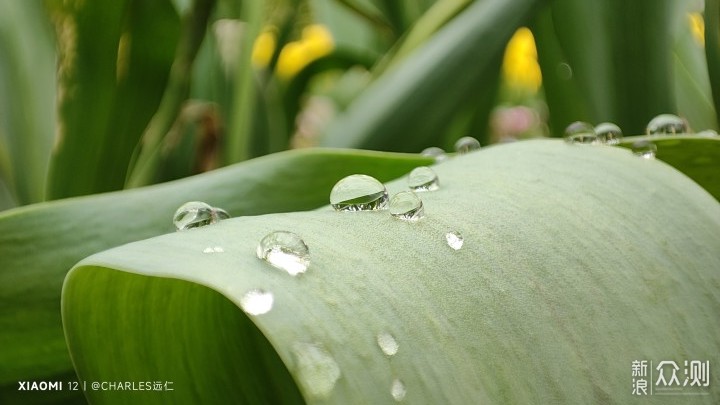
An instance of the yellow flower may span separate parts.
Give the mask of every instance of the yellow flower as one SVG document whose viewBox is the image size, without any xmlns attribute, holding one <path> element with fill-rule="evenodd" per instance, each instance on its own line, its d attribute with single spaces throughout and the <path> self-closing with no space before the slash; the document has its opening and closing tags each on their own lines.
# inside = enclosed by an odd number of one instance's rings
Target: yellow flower
<svg viewBox="0 0 720 405">
<path fill-rule="evenodd" d="M 331 53 L 334 48 L 334 42 L 331 34 L 323 25 L 310 25 L 304 29 L 300 40 L 287 43 L 281 50 L 276 68 L 278 76 L 285 79 L 289 79 L 295 75 L 306 66 L 313 61 Z"/>
<path fill-rule="evenodd" d="M 254 43 L 251 57 L 253 65 L 257 67 L 265 67 L 269 65 L 277 45 L 277 35 L 275 27 L 270 26 L 264 29 L 262 33 L 257 37 Z"/>
<path fill-rule="evenodd" d="M 695 13 L 689 13 L 688 16 L 691 31 L 694 38 L 700 45 L 704 46 L 705 42 L 704 35 L 704 21 L 702 15 L 699 13 L 693 12 Z"/>
<path fill-rule="evenodd" d="M 532 32 L 527 27 L 522 27 L 518 29 L 510 40 L 505 51 L 502 69 L 504 77 L 510 86 L 525 89 L 533 93 L 538 90 L 542 82 L 542 74 L 537 59 L 537 52 Z"/>
</svg>

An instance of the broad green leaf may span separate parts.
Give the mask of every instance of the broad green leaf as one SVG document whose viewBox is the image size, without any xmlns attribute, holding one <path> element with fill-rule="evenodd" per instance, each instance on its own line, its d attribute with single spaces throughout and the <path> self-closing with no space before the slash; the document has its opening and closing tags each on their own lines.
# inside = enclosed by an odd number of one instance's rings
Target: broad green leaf
<svg viewBox="0 0 720 405">
<path fill-rule="evenodd" d="M 16 203 L 21 205 L 42 201 L 44 197 L 44 187 L 55 122 L 54 108 L 55 94 L 55 52 L 49 22 L 40 2 L 19 2 L 11 0 L 1 0 L 0 5 L 0 88 L 0 179 L 5 185 Z"/>
<path fill-rule="evenodd" d="M 187 201 L 201 200 L 226 209 L 233 215 L 238 216 L 311 209 L 327 203 L 329 191 L 335 182 L 344 176 L 355 173 L 366 173 L 384 181 L 401 176 L 417 166 L 430 163 L 429 159 L 416 155 L 404 155 L 375 152 L 315 149 L 283 152 L 174 182 L 138 189 L 40 204 L 0 213 L 0 331 L 0 402 L 16 392 L 19 380 L 54 380 L 54 376 L 71 377 L 72 371 L 63 336 L 59 310 L 62 281 L 67 271 L 84 256 L 125 243 L 173 231 L 172 216 L 178 206 Z"/>
<path fill-rule="evenodd" d="M 694 182 L 661 161 L 641 159 L 620 148 L 569 145 L 557 140 L 540 140 L 495 146 L 436 165 L 441 190 L 421 194 L 427 216 L 414 224 L 395 219 L 386 212 L 338 213 L 326 207 L 315 211 L 236 218 L 211 226 L 130 244 L 86 258 L 69 273 L 63 288 L 62 314 L 67 340 L 80 381 L 173 381 L 173 393 L 87 391 L 92 403 L 277 403 L 281 394 L 288 403 L 300 402 L 295 386 L 307 403 L 393 403 L 392 387 L 402 382 L 405 403 L 457 404 L 476 403 L 631 403 L 631 362 L 696 359 L 716 361 L 720 346 L 720 300 L 720 204 Z M 306 273 L 293 277 L 255 257 L 257 242 L 272 230 L 287 230 L 300 234 L 311 250 L 311 264 Z M 246 293 L 257 288 L 273 294 L 272 309 L 265 314 L 245 317 L 240 308 Z M 720 393 L 720 378 L 711 373 L 707 395 L 693 398 L 700 403 L 713 403 Z M 444 233 L 453 230 L 464 235 L 464 245 L 457 252 L 447 245 Z M 391 334 L 398 346 L 386 356 L 377 343 L 379 334 Z M 404 178 L 388 184 L 391 193 L 407 188 Z M 203 254 L 206 246 L 223 246 L 224 253 Z"/>
<path fill-rule="evenodd" d="M 59 48 L 58 75 L 58 123 L 56 144 L 53 151 L 47 187 L 47 199 L 55 199 L 121 189 L 124 184 L 131 155 L 151 117 L 157 108 L 164 90 L 177 41 L 179 21 L 174 8 L 168 0 L 148 2 L 138 0 L 126 0 L 109 3 L 90 1 L 61 2 L 54 0 L 48 2 L 55 22 Z"/>
<path fill-rule="evenodd" d="M 676 136 L 638 136 L 626 137 L 620 145 L 630 149 L 633 143 L 644 140 L 654 143 L 657 147 L 656 157 L 682 172 L 704 188 L 719 201 L 720 201 L 720 163 L 720 137 L 701 137 L 686 135 Z"/>
<path fill-rule="evenodd" d="M 432 37 L 423 47 L 419 48 L 402 62 L 382 75 L 357 98 L 342 115 L 333 121 L 321 140 L 321 144 L 327 146 L 357 147 L 371 149 L 407 151 L 418 151 L 436 141 L 446 127 L 448 121 L 454 117 L 462 103 L 470 99 L 478 99 L 477 89 L 482 87 L 485 79 L 496 76 L 497 58 L 501 58 L 505 45 L 512 34 L 542 1 L 538 0 L 490 0 L 473 3 Z"/>
</svg>

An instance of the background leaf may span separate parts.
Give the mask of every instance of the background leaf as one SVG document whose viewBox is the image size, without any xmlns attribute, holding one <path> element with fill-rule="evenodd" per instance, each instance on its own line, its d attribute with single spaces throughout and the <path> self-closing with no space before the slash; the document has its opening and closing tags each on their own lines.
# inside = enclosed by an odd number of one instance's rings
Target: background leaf
<svg viewBox="0 0 720 405">
<path fill-rule="evenodd" d="M 154 403 L 171 396 L 174 402 L 262 400 L 291 384 L 287 369 L 308 403 L 392 403 L 391 387 L 396 379 L 404 383 L 407 403 L 550 402 L 561 403 L 626 402 L 632 399 L 630 369 L 632 360 L 699 359 L 717 362 L 720 349 L 720 326 L 716 323 L 720 276 L 720 204 L 689 179 L 658 160 L 643 160 L 620 148 L 567 145 L 560 141 L 527 141 L 488 148 L 435 166 L 442 189 L 421 195 L 428 216 L 415 224 L 393 219 L 387 212 L 337 213 L 328 208 L 308 212 L 235 218 L 216 225 L 134 243 L 87 258 L 69 273 L 63 290 L 63 319 L 72 356 L 81 380 L 164 379 L 177 382 L 172 393 L 88 392 L 93 403 Z M 307 273 L 294 278 L 258 260 L 253 252 L 260 238 L 278 228 L 299 233 L 311 249 L 312 261 Z M 271 312 L 249 318 L 258 331 L 229 313 L 229 303 L 217 297 L 218 292 L 239 307 L 247 291 L 260 288 L 275 295 Z M 268 379 L 267 390 L 241 395 L 236 387 L 258 373 Z M 378 346 L 377 334 L 390 333 L 398 344 L 397 355 L 385 356 Z M 456 229 L 465 236 L 463 248 L 457 252 L 446 246 L 444 233 Z M 713 403 L 720 379 L 711 373 L 707 395 L 695 398 L 702 403 Z M 246 357 L 275 350 L 284 367 L 274 358 L 248 362 Z M 209 255 L 201 253 L 207 245 L 224 246 L 225 253 Z M 407 189 L 404 178 L 389 184 L 391 192 Z M 232 328 L 218 327 L 226 315 Z M 570 375 L 574 383 L 558 385 Z M 166 296 L 177 306 L 168 310 Z"/>
<path fill-rule="evenodd" d="M 366 173 L 384 181 L 403 175 L 416 166 L 430 163 L 429 159 L 421 156 L 371 152 L 315 149 L 284 152 L 182 180 L 140 189 L 40 204 L 0 213 L 0 255 L 2 262 L 0 279 L 0 365 L 0 400 L 16 395 L 19 380 L 71 378 L 73 374 L 62 331 L 59 309 L 61 285 L 68 269 L 81 259 L 93 253 L 125 243 L 173 231 L 172 215 L 183 202 L 201 200 L 225 209 L 237 216 L 310 209 L 326 204 L 330 190 L 336 181 L 348 174 Z"/>
</svg>

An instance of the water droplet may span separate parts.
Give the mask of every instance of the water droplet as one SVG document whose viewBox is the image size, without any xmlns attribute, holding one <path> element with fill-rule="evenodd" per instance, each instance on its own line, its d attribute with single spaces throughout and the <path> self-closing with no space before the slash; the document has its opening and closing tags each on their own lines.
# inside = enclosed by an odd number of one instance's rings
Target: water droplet
<svg viewBox="0 0 720 405">
<path fill-rule="evenodd" d="M 636 141 L 632 146 L 632 150 L 634 154 L 647 159 L 654 159 L 657 151 L 657 146 L 653 143 L 646 140 Z"/>
<path fill-rule="evenodd" d="M 399 346 L 396 340 L 391 334 L 383 332 L 377 335 L 377 343 L 381 349 L 384 354 L 388 356 L 392 356 L 396 354 L 399 348 Z"/>
<path fill-rule="evenodd" d="M 556 67 L 556 73 L 558 78 L 565 81 L 572 79 L 573 75 L 573 71 L 571 66 L 567 63 L 561 62 L 563 63 L 559 63 Z"/>
<path fill-rule="evenodd" d="M 445 236 L 448 246 L 457 251 L 461 249 L 464 243 L 464 239 L 460 233 L 455 231 L 446 232 Z"/>
<path fill-rule="evenodd" d="M 647 134 L 656 135 L 664 134 L 669 135 L 681 134 L 689 132 L 688 124 L 684 119 L 672 114 L 661 114 L 652 119 L 647 126 Z"/>
<path fill-rule="evenodd" d="M 394 379 L 391 386 L 391 394 L 394 399 L 399 402 L 405 398 L 407 392 L 404 383 L 398 379 Z"/>
<path fill-rule="evenodd" d="M 203 253 L 209 254 L 216 253 L 224 253 L 224 249 L 223 248 L 219 246 L 214 246 L 216 247 L 206 247 L 203 251 Z"/>
<path fill-rule="evenodd" d="M 434 158 L 436 162 L 446 161 L 448 157 L 444 150 L 438 147 L 429 147 L 425 149 L 421 152 L 422 157 L 423 156 L 430 157 Z"/>
<path fill-rule="evenodd" d="M 175 226 L 178 231 L 182 231 L 215 223 L 218 221 L 213 214 L 213 208 L 209 205 L 203 202 L 193 201 L 184 204 L 178 208 L 174 215 L 173 220 Z"/>
<path fill-rule="evenodd" d="M 464 154 L 472 152 L 480 149 L 481 145 L 479 141 L 472 137 L 462 137 L 456 141 L 454 146 L 455 150 L 458 154 Z"/>
<path fill-rule="evenodd" d="M 413 191 L 404 191 L 396 194 L 390 199 L 390 214 L 396 218 L 408 221 L 416 221 L 424 217 L 424 210 L 422 201 Z"/>
<path fill-rule="evenodd" d="M 597 142 L 597 136 L 593 126 L 587 122 L 575 121 L 566 127 L 565 132 L 565 141 L 572 144 L 593 144 Z"/>
<path fill-rule="evenodd" d="M 359 211 L 382 210 L 387 208 L 388 200 L 388 194 L 385 186 L 373 177 L 359 174 L 355 174 L 346 177 L 338 181 L 332 189 L 330 195 L 330 202 L 333 208 L 337 211 Z"/>
<path fill-rule="evenodd" d="M 304 393 L 311 397 L 322 399 L 328 397 L 332 391 L 336 382 L 341 377 L 341 372 L 339 367 L 331 355 L 323 348 L 317 345 L 308 343 L 297 343 L 293 345 L 293 352 L 296 360 L 297 374 L 300 384 Z"/>
<path fill-rule="evenodd" d="M 705 137 L 716 137 L 718 136 L 718 132 L 714 130 L 710 129 L 708 129 L 697 133 L 696 136 Z"/>
<path fill-rule="evenodd" d="M 596 133 L 598 142 L 609 145 L 614 145 L 619 144 L 623 136 L 622 131 L 618 125 L 612 123 L 606 122 L 596 125 L 593 131 Z"/>
<path fill-rule="evenodd" d="M 257 257 L 264 260 L 273 266 L 284 271 L 293 276 L 306 272 L 310 262 L 310 255 L 308 247 L 302 239 L 297 235 L 291 232 L 283 231 L 275 231 L 265 236 L 260 242 L 257 247 Z"/>
<path fill-rule="evenodd" d="M 409 188 L 415 192 L 430 191 L 436 191 L 439 187 L 439 183 L 437 175 L 431 168 L 424 166 L 418 167 L 412 170 L 408 176 L 407 181 Z"/>
<path fill-rule="evenodd" d="M 243 296 L 240 303 L 242 309 L 247 313 L 251 315 L 261 315 L 269 312 L 272 308 L 274 300 L 273 294 L 260 289 L 254 289 L 246 292 Z"/>
<path fill-rule="evenodd" d="M 228 212 L 221 208 L 215 207 L 213 207 L 213 213 L 215 217 L 218 221 L 223 220 L 225 220 L 231 218 L 230 214 Z"/>
</svg>

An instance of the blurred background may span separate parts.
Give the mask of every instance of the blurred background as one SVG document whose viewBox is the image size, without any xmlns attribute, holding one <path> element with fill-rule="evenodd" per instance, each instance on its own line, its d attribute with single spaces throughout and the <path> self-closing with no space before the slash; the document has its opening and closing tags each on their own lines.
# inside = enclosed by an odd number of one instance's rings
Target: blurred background
<svg viewBox="0 0 720 405">
<path fill-rule="evenodd" d="M 717 129 L 720 39 L 718 0 L 602 0 L 279 0 L 257 1 L 215 0 L 118 0 L 110 3 L 94 0 L 0 1 L 0 210 L 43 201 L 137 187 L 180 178 L 286 149 L 325 146 L 417 153 L 433 145 L 450 151 L 458 138 L 472 135 L 484 145 L 527 138 L 562 136 L 564 128 L 573 121 L 617 123 L 627 135 L 644 134 L 647 121 L 661 113 L 675 113 L 685 118 L 694 130 Z"/>
</svg>

